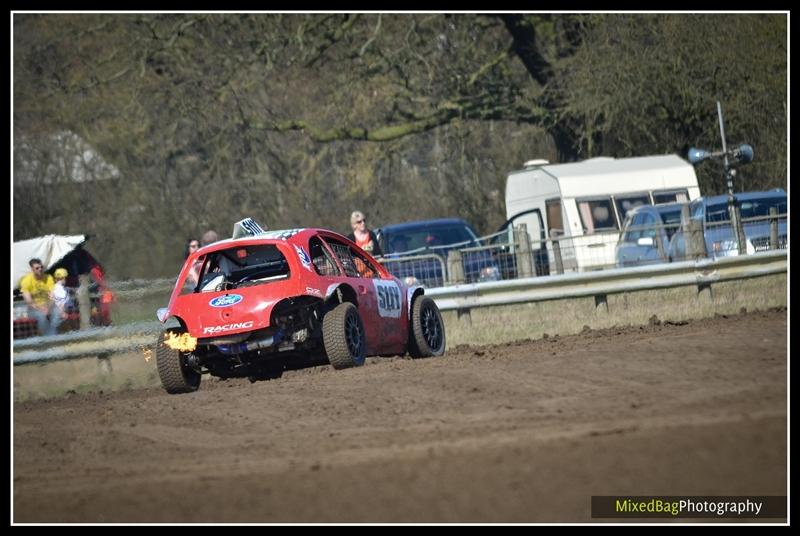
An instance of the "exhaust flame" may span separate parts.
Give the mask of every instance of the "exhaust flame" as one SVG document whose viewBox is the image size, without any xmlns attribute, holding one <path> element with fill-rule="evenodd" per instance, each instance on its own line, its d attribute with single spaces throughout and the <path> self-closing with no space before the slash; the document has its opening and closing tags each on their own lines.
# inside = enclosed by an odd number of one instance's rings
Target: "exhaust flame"
<svg viewBox="0 0 800 536">
<path fill-rule="evenodd" d="M 185 352 L 190 352 L 196 349 L 197 343 L 197 339 L 190 336 L 187 332 L 179 335 L 168 331 L 165 335 L 164 344 L 174 350 Z"/>
</svg>

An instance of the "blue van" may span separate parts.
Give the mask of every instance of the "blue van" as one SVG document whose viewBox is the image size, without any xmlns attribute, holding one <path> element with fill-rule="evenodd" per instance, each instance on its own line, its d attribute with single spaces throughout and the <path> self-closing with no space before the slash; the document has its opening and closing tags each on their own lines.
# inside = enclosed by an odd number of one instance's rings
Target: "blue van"
<svg viewBox="0 0 800 536">
<path fill-rule="evenodd" d="M 480 246 L 477 233 L 465 220 L 454 218 L 447 218 L 407 222 L 384 226 L 375 231 L 384 254 L 381 261 L 392 274 L 410 283 L 421 284 L 427 287 L 439 287 L 447 284 L 447 259 L 449 251 Z M 465 253 L 462 257 L 465 283 L 470 283 L 496 280 L 500 279 L 500 271 L 493 256 L 489 250 L 479 250 Z"/>
<path fill-rule="evenodd" d="M 735 194 L 735 202 L 739 205 L 746 243 L 746 253 L 750 254 L 770 249 L 770 208 L 776 208 L 778 216 L 778 249 L 787 248 L 787 224 L 788 208 L 786 191 L 779 189 L 766 191 L 746 192 Z M 690 218 L 702 222 L 707 257 L 716 258 L 739 255 L 738 247 L 729 215 L 727 194 L 708 197 L 700 197 L 689 204 Z M 670 240 L 669 255 L 670 261 L 677 261 L 686 259 L 686 248 L 683 233 L 680 229 Z"/>
</svg>

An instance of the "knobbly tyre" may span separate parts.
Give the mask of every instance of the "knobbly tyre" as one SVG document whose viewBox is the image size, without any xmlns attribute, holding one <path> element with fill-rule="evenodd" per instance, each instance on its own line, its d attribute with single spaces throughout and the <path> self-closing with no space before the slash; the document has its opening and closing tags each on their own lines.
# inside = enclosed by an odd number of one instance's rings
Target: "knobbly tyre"
<svg viewBox="0 0 800 536">
<path fill-rule="evenodd" d="M 250 218 L 235 223 L 233 238 L 203 247 L 188 257 L 179 275 L 168 306 L 156 312 L 160 322 L 179 325 L 166 328 L 156 344 L 156 361 L 162 385 L 168 393 L 188 393 L 198 389 L 203 373 L 223 378 L 248 377 L 253 380 L 278 374 L 285 368 L 298 368 L 327 361 L 337 369 L 364 365 L 366 356 L 385 356 L 409 353 L 414 358 L 441 356 L 445 350 L 444 325 L 436 303 L 424 294 L 423 287 L 408 287 L 352 242 L 337 233 L 321 229 L 297 229 L 265 232 Z M 197 281 L 191 281 L 192 267 L 199 267 Z"/>
</svg>

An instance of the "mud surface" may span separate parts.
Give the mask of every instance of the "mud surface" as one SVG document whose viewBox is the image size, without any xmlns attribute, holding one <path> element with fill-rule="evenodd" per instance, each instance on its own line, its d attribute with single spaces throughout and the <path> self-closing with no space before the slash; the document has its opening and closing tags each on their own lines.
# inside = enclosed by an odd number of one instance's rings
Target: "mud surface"
<svg viewBox="0 0 800 536">
<path fill-rule="evenodd" d="M 365 367 L 340 371 L 325 367 L 288 372 L 278 379 L 251 384 L 246 380 L 205 380 L 197 394 L 171 396 L 156 388 L 16 403 L 13 411 L 13 521 L 19 522 L 591 522 L 591 495 L 786 495 L 787 313 L 783 310 L 672 324 L 606 330 L 496 346 L 451 348 L 444 358 L 421 360 L 401 358 L 369 359 Z"/>
</svg>

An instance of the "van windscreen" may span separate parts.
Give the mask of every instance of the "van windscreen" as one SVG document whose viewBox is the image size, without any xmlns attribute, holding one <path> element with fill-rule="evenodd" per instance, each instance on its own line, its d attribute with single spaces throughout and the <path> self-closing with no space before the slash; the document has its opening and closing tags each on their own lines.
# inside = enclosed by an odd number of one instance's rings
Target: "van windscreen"
<svg viewBox="0 0 800 536">
<path fill-rule="evenodd" d="M 752 199 L 739 201 L 741 216 L 743 219 L 769 216 L 769 209 L 775 207 L 779 215 L 787 213 L 787 198 L 775 197 L 770 198 Z M 706 206 L 706 222 L 717 222 L 730 221 L 727 201 Z"/>
</svg>

